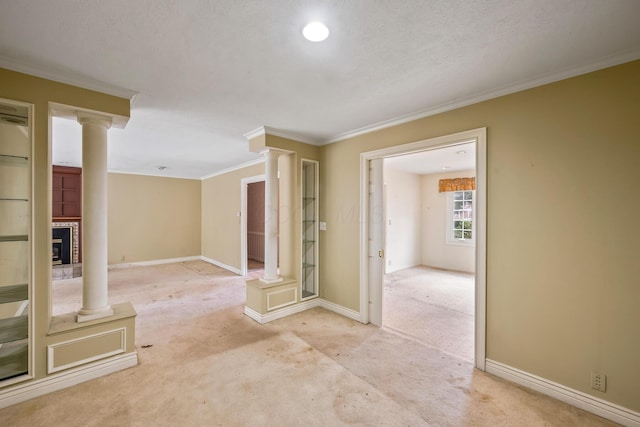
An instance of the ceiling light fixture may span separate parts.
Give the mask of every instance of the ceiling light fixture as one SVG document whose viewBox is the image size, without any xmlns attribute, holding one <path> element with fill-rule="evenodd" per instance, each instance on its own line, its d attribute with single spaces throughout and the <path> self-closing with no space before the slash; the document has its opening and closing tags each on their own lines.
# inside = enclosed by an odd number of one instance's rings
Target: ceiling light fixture
<svg viewBox="0 0 640 427">
<path fill-rule="evenodd" d="M 159 165 L 155 167 L 157 168 L 156 169 L 160 171 L 162 171 L 168 168 L 166 167 L 168 166 Z"/>
<path fill-rule="evenodd" d="M 447 170 L 451 168 L 450 166 L 444 166 L 443 165 L 442 170 Z"/>
<path fill-rule="evenodd" d="M 461 151 L 457 151 L 456 154 L 461 155 L 466 154 L 466 150 L 459 150 Z"/>
<path fill-rule="evenodd" d="M 304 37 L 308 40 L 314 42 L 318 42 L 323 41 L 327 38 L 329 34 L 329 30 L 323 23 L 319 22 L 311 22 L 305 26 L 302 31 Z"/>
</svg>

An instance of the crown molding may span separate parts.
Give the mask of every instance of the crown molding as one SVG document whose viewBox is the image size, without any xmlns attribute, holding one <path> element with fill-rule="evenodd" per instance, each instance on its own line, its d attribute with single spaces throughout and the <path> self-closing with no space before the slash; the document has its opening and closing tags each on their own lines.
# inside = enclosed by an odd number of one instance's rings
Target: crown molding
<svg viewBox="0 0 640 427">
<path fill-rule="evenodd" d="M 78 121 L 83 117 L 90 117 L 94 119 L 100 120 L 116 128 L 124 129 L 128 123 L 130 118 L 126 116 L 111 114 L 84 108 L 70 106 L 50 101 L 49 104 L 49 109 L 52 116 L 59 117 L 71 120 Z"/>
<path fill-rule="evenodd" d="M 138 92 L 131 90 L 84 77 L 77 76 L 70 73 L 59 70 L 48 70 L 23 63 L 7 56 L 0 55 L 0 67 L 14 71 L 42 78 L 91 90 L 126 99 L 132 100 Z"/>
<path fill-rule="evenodd" d="M 267 126 L 262 126 L 254 130 L 243 135 L 248 141 L 259 136 L 265 135 L 269 135 L 276 136 L 312 145 L 321 145 L 324 143 L 320 140 L 314 139 L 298 134 L 294 132 L 287 131 Z"/>
<path fill-rule="evenodd" d="M 300 142 L 312 145 L 322 145 L 322 141 L 304 136 L 296 133 L 279 129 L 269 127 L 265 126 L 264 128 L 266 132 L 266 134 L 280 137 Z"/>
<path fill-rule="evenodd" d="M 438 105 L 427 109 L 379 122 L 339 134 L 325 141 L 321 145 L 325 145 L 362 135 L 409 122 L 470 105 L 495 98 L 555 82 L 613 66 L 640 59 L 640 50 L 635 50 L 601 59 L 601 60 L 584 65 L 569 68 L 559 72 L 542 75 L 533 79 L 525 80 L 493 90 L 479 93 L 463 100 Z"/>
<path fill-rule="evenodd" d="M 252 139 L 267 134 L 265 125 L 253 130 L 242 135 L 248 140 Z"/>
<path fill-rule="evenodd" d="M 108 169 L 108 173 L 111 174 L 134 175 L 139 176 L 154 177 L 161 178 L 180 179 L 187 180 L 200 181 L 200 178 L 187 177 L 178 175 L 168 174 L 164 174 L 149 172 L 126 171 L 120 170 Z M 67 164 L 63 166 L 68 166 Z"/>
<path fill-rule="evenodd" d="M 266 160 L 264 158 L 260 158 L 252 161 L 247 162 L 234 166 L 227 168 L 199 178 L 200 180 L 204 180 L 212 178 L 217 176 L 222 175 L 241 169 L 262 163 Z"/>
</svg>

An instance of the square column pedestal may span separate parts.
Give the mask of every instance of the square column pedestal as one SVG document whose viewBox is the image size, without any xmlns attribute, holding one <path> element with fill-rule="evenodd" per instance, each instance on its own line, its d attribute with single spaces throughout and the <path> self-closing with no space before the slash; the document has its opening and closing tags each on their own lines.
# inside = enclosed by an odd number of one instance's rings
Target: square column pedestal
<svg viewBox="0 0 640 427">
<path fill-rule="evenodd" d="M 281 281 L 274 283 L 265 283 L 259 279 L 250 280 L 246 282 L 246 299 L 245 314 L 252 318 L 260 323 L 264 323 L 268 322 L 265 316 L 285 307 L 295 304 L 299 301 L 299 292 L 300 286 L 298 281 L 292 278 L 284 277 Z"/>
</svg>

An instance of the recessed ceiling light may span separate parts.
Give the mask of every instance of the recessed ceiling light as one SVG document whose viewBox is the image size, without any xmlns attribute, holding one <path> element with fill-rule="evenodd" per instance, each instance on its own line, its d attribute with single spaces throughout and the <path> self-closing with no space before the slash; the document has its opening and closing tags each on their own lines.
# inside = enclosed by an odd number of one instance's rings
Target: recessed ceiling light
<svg viewBox="0 0 640 427">
<path fill-rule="evenodd" d="M 319 42 L 324 40 L 328 37 L 329 33 L 328 29 L 325 25 L 320 22 L 311 22 L 304 27 L 302 31 L 304 37 L 308 40 L 314 42 Z"/>
<path fill-rule="evenodd" d="M 160 171 L 162 171 L 168 168 L 166 167 L 168 166 L 159 165 L 155 167 L 157 168 L 156 169 Z"/>
<path fill-rule="evenodd" d="M 451 168 L 450 166 L 444 166 L 443 165 L 442 170 L 447 170 Z"/>
<path fill-rule="evenodd" d="M 459 150 L 461 151 L 458 151 L 455 153 L 461 155 L 466 154 L 466 150 Z"/>
</svg>

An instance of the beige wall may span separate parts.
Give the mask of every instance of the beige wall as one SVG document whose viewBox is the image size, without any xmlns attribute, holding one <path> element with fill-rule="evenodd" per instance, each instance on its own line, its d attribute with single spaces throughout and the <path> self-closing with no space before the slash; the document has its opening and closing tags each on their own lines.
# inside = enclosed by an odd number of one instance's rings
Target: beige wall
<svg viewBox="0 0 640 427">
<path fill-rule="evenodd" d="M 359 306 L 359 153 L 486 126 L 488 131 L 487 154 L 488 209 L 487 298 L 487 356 L 491 359 L 635 410 L 640 410 L 640 343 L 638 337 L 640 289 L 640 264 L 637 259 L 640 228 L 624 226 L 637 223 L 640 210 L 640 197 L 629 197 L 638 193 L 640 148 L 640 60 L 495 99 L 346 140 L 323 147 L 321 162 L 321 220 L 328 221 L 321 248 L 321 284 L 324 298 L 357 311 Z M 592 368 L 608 375 L 608 388 L 605 394 L 590 389 L 590 372 Z"/>
<path fill-rule="evenodd" d="M 389 168 L 385 163 L 384 170 L 385 200 L 385 272 L 389 273 L 421 264 L 421 237 L 422 231 L 421 208 L 421 176 Z"/>
<path fill-rule="evenodd" d="M 475 170 L 440 174 L 431 174 L 421 176 L 422 221 L 421 250 L 421 263 L 427 266 L 467 272 L 475 272 L 475 245 L 464 245 L 447 243 L 447 193 L 440 193 L 438 186 L 440 179 L 445 179 L 463 177 L 475 177 Z"/>
<path fill-rule="evenodd" d="M 201 213 L 202 229 L 201 254 L 216 261 L 239 270 L 241 266 L 240 244 L 241 220 L 238 215 L 241 210 L 241 179 L 264 174 L 264 164 L 261 163 L 207 179 L 202 181 L 201 196 Z"/>
<path fill-rule="evenodd" d="M 200 214 L 201 182 L 197 180 L 110 173 L 108 177 L 108 263 L 114 264 L 196 256 L 200 256 L 201 222 Z"/>
</svg>

